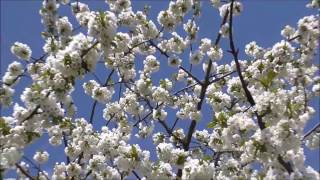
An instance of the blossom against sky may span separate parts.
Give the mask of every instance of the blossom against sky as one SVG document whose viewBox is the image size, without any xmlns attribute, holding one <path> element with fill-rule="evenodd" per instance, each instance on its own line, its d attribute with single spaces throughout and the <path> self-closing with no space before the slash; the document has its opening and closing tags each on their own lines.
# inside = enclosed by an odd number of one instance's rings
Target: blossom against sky
<svg viewBox="0 0 320 180">
<path fill-rule="evenodd" d="M 266 47 L 271 46 L 281 38 L 280 32 L 286 24 L 295 27 L 298 19 L 306 15 L 315 14 L 315 10 L 305 8 L 306 1 L 248 1 L 243 1 L 244 9 L 242 14 L 236 18 L 234 26 L 237 46 L 240 47 L 240 58 L 246 58 L 244 51 L 245 45 L 254 40 L 261 46 Z M 32 50 L 32 56 L 36 57 L 40 57 L 43 53 L 42 47 L 44 42 L 40 35 L 43 29 L 43 26 L 40 21 L 39 9 L 41 6 L 41 1 L 1 1 L 1 69 L 2 75 L 6 71 L 7 65 L 15 60 L 15 57 L 11 54 L 10 49 L 11 45 L 17 41 L 28 44 Z M 200 30 L 199 37 L 208 37 L 213 39 L 219 28 L 220 19 L 219 18 L 219 12 L 214 10 L 209 6 L 209 2 L 204 1 L 202 17 L 199 22 Z M 137 0 L 132 2 L 134 11 L 143 9 L 145 4 L 152 6 L 149 13 L 151 19 L 155 20 L 159 11 L 168 7 L 168 1 L 141 1 Z M 89 118 L 88 104 L 91 108 L 92 100 L 81 91 L 73 94 L 76 104 L 80 104 L 78 107 L 78 117 L 82 117 Z M 306 154 L 307 158 L 306 163 L 319 171 L 319 151 L 311 151 L 306 148 Z M 64 157 L 53 153 L 57 150 L 62 152 L 62 149 L 49 149 L 50 155 L 49 163 L 53 164 L 56 161 L 64 161 Z M 107 7 L 103 1 L 86 1 L 92 10 L 106 9 Z M 211 112 L 209 107 L 204 107 L 204 120 L 198 126 L 199 130 L 205 127 L 210 119 L 206 114 Z M 98 106 L 96 116 L 97 126 L 104 124 L 101 119 L 104 106 Z M 172 69 L 162 67 L 159 73 L 154 76 L 158 79 L 172 72 Z M 318 110 L 313 119 L 306 127 L 306 131 L 312 128 L 318 122 L 319 114 Z M 147 147 L 152 143 L 152 139 L 148 139 L 143 142 L 133 137 L 132 142 L 139 142 L 142 148 Z M 41 148 L 45 149 L 49 147 L 48 142 L 42 139 L 36 142 Z M 72 17 L 69 7 L 61 7 L 61 14 Z M 34 153 L 35 149 L 31 147 L 26 149 L 26 153 L 30 158 Z M 311 101 L 315 109 L 319 110 L 319 100 L 318 98 Z M 98 71 L 97 75 L 103 79 L 105 75 L 102 68 L 97 67 Z M 81 89 L 84 82 L 94 77 L 88 77 L 76 85 L 76 88 Z M 2 114 L 6 115 L 12 112 L 10 110 L 2 109 Z M 227 54 L 222 61 L 227 62 L 232 56 Z M 77 23 L 74 18 L 69 18 L 75 28 Z M 221 44 L 222 48 L 226 49 L 228 42 L 226 41 Z M 21 94 L 22 88 L 18 88 L 16 94 Z M 178 122 L 180 126 L 184 127 L 186 122 Z M 28 80 L 25 82 L 21 81 L 21 87 L 27 84 Z M 19 97 L 15 96 L 15 101 L 20 102 Z M 174 117 L 169 111 L 168 117 Z M 143 63 L 140 63 L 139 67 L 143 68 Z M 194 72 L 199 75 L 201 70 Z M 183 62 L 188 56 L 184 55 Z M 155 158 L 155 151 L 151 156 Z M 177 31 L 182 33 L 182 28 Z M 211 55 L 215 58 L 215 53 Z"/>
</svg>

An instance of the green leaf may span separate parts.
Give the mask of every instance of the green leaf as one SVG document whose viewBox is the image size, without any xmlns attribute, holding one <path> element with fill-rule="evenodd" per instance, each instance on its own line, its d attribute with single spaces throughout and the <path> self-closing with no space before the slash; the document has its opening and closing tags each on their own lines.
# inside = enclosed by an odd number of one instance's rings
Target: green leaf
<svg viewBox="0 0 320 180">
<path fill-rule="evenodd" d="M 264 70 L 265 67 L 263 63 L 260 63 L 257 68 L 259 68 L 257 69 L 261 72 L 260 73 Z"/>
<path fill-rule="evenodd" d="M 0 117 L 0 131 L 2 135 L 8 135 L 10 132 L 10 128 L 8 124 L 6 123 L 4 118 Z"/>
<path fill-rule="evenodd" d="M 260 83 L 266 88 L 269 88 L 270 87 L 273 80 L 277 75 L 277 73 L 272 70 L 271 70 L 266 74 L 268 75 L 264 76 L 260 79 Z"/>
<path fill-rule="evenodd" d="M 59 116 L 57 117 L 52 117 L 52 122 L 56 125 L 61 123 L 63 118 Z"/>
<path fill-rule="evenodd" d="M 62 122 L 60 123 L 59 127 L 62 128 L 68 128 L 72 127 L 71 119 L 67 118 L 64 118 Z"/>
<path fill-rule="evenodd" d="M 253 144 L 255 147 L 256 148 L 254 153 L 255 157 L 259 151 L 259 153 L 267 152 L 267 148 L 264 143 L 263 145 L 261 142 L 255 140 L 254 139 Z"/>
<path fill-rule="evenodd" d="M 70 55 L 68 54 L 67 53 L 64 57 L 64 65 L 66 66 L 71 65 L 72 61 L 72 59 Z"/>
<path fill-rule="evenodd" d="M 230 90 L 232 91 L 230 92 L 241 92 L 241 87 L 237 85 L 232 85 Z"/>
<path fill-rule="evenodd" d="M 27 143 L 29 143 L 36 138 L 39 138 L 40 136 L 40 134 L 36 132 L 26 132 L 27 139 Z"/>
<path fill-rule="evenodd" d="M 165 80 L 163 79 L 161 79 L 160 82 L 160 87 L 165 88 L 167 87 L 167 84 Z"/>
<path fill-rule="evenodd" d="M 207 161 L 211 161 L 212 159 L 212 157 L 208 155 L 204 155 L 202 159 L 202 160 Z"/>
<path fill-rule="evenodd" d="M 99 11 L 99 15 L 98 20 L 103 27 L 105 27 L 106 26 L 105 21 L 106 14 L 102 11 Z"/>
<path fill-rule="evenodd" d="M 226 128 L 227 126 L 227 117 L 225 113 L 221 112 L 222 113 L 219 113 L 218 117 L 214 117 L 212 121 L 208 123 L 207 127 L 209 128 L 213 128 L 217 126 L 218 125 L 219 125 L 223 128 Z"/>
<path fill-rule="evenodd" d="M 218 144 L 222 145 L 223 144 L 222 140 L 217 138 L 213 138 L 213 142 L 214 144 Z"/>
<path fill-rule="evenodd" d="M 298 112 L 301 108 L 303 106 L 302 104 L 294 103 L 289 102 L 287 105 L 288 113 L 289 113 L 289 117 L 293 117 L 293 116 L 298 114 Z"/>
<path fill-rule="evenodd" d="M 176 165 L 183 165 L 185 161 L 185 156 L 183 155 L 179 155 L 176 163 L 178 164 Z"/>
<path fill-rule="evenodd" d="M 209 128 L 213 128 L 217 125 L 216 121 L 212 120 L 212 121 L 208 123 L 207 127 Z"/>
<path fill-rule="evenodd" d="M 138 152 L 135 146 L 133 144 L 131 147 L 131 157 L 135 160 L 137 160 L 135 161 L 139 160 Z"/>
</svg>

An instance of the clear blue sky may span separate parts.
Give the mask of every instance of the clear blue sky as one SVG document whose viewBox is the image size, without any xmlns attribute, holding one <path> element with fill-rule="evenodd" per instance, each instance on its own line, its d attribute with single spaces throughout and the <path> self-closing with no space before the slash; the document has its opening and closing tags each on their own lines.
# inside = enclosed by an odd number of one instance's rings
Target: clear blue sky
<svg viewBox="0 0 320 180">
<path fill-rule="evenodd" d="M 288 24 L 295 27 L 298 20 L 304 16 L 317 13 L 318 11 L 304 8 L 308 1 L 300 0 L 243 0 L 244 11 L 240 16 L 236 18 L 234 27 L 236 44 L 240 49 L 240 58 L 246 58 L 243 52 L 245 44 L 254 40 L 262 47 L 269 47 L 281 39 L 280 32 L 283 27 Z M 43 1 L 33 0 L 1 0 L 1 61 L 1 77 L 4 73 L 8 64 L 17 59 L 10 53 L 10 47 L 16 40 L 27 44 L 33 49 L 32 57 L 39 57 L 43 54 L 42 47 L 44 42 L 39 33 L 44 30 L 40 20 L 39 10 Z M 218 11 L 210 7 L 208 0 L 203 2 L 202 18 L 198 22 L 200 26 L 200 37 L 207 37 L 212 39 L 216 36 L 220 19 L 218 15 Z M 82 117 L 89 118 L 90 115 L 87 109 L 91 109 L 92 99 L 85 95 L 81 86 L 84 81 L 93 78 L 91 75 L 77 83 L 78 90 L 73 95 L 75 101 L 78 106 L 78 117 Z M 27 148 L 26 155 L 32 158 L 33 154 L 37 148 L 46 149 L 51 153 L 49 164 L 52 165 L 57 161 L 64 161 L 65 159 L 61 148 L 54 148 L 49 145 L 46 138 L 42 138 L 33 145 Z M 139 10 L 143 10 L 145 4 L 151 5 L 150 17 L 156 20 L 157 14 L 160 10 L 168 7 L 168 0 L 133 0 L 132 2 L 134 11 Z M 310 165 L 316 169 L 320 170 L 318 150 L 312 151 L 306 149 L 306 164 Z M 101 0 L 82 1 L 88 4 L 91 10 L 105 10 L 108 6 Z M 314 118 L 306 127 L 306 131 L 313 127 L 319 120 L 319 98 L 312 100 L 312 105 L 316 108 L 317 112 Z M 204 105 L 204 119 L 197 127 L 202 130 L 212 117 L 210 108 Z M 66 6 L 62 6 L 59 11 L 61 16 L 68 16 L 75 28 L 78 26 L 71 14 L 70 8 Z M 154 79 L 168 77 L 168 73 L 173 73 L 174 69 L 165 67 L 167 62 L 162 57 L 164 71 L 156 74 Z M 105 123 L 102 116 L 103 105 L 98 105 L 95 118 L 96 127 Z M 30 81 L 26 79 L 23 79 L 16 90 L 15 101 L 20 102 L 19 97 L 23 89 Z M 135 142 L 140 144 L 142 148 L 146 148 L 152 143 L 150 139 L 141 141 L 133 138 L 130 142 Z M 105 68 L 100 64 L 97 74 L 104 81 L 106 75 Z M 178 125 L 182 127 L 189 127 L 189 121 L 180 121 Z M 4 109 L 2 114 L 7 115 L 12 112 L 12 109 Z M 200 67 L 195 69 L 196 74 L 200 77 L 202 68 Z M 221 47 L 227 47 L 227 41 L 222 41 Z M 138 62 L 137 68 L 141 68 L 141 62 Z M 230 59 L 232 56 L 226 55 L 225 59 Z M 173 114 L 168 117 L 173 119 Z M 156 149 L 150 148 L 151 151 Z M 156 156 L 152 153 L 153 158 Z M 164 129 L 158 128 L 162 131 Z"/>
</svg>

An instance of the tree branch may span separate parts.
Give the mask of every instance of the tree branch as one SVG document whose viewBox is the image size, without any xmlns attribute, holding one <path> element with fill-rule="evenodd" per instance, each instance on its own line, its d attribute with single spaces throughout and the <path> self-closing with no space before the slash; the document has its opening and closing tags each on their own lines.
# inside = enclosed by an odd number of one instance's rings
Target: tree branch
<svg viewBox="0 0 320 180">
<path fill-rule="evenodd" d="M 230 26 L 229 31 L 229 44 L 231 49 L 230 53 L 233 55 L 235 62 L 238 75 L 241 82 L 242 87 L 245 93 L 247 99 L 251 106 L 255 106 L 256 103 L 255 102 L 252 96 L 252 95 L 248 89 L 247 84 L 245 81 L 241 71 L 241 69 L 238 57 L 239 49 L 236 50 L 234 43 L 233 36 L 233 8 L 234 0 L 232 0 L 231 3 L 230 7 L 230 11 L 229 26 Z M 256 110 L 255 112 L 254 112 L 257 118 L 258 124 L 260 129 L 265 129 L 265 124 L 262 119 L 262 118 L 258 113 Z"/>
<path fill-rule="evenodd" d="M 22 173 L 23 174 L 27 177 L 31 179 L 32 180 L 37 180 L 32 176 L 22 167 L 17 163 L 15 163 L 15 165 Z"/>
<path fill-rule="evenodd" d="M 150 45 L 154 47 L 162 54 L 168 58 L 170 57 L 168 54 L 159 47 L 151 40 L 149 40 Z"/>
<path fill-rule="evenodd" d="M 304 141 L 304 140 L 314 132 L 316 131 L 317 133 L 319 131 L 320 133 L 320 123 L 319 123 L 316 125 L 304 135 L 302 140 Z"/>
<path fill-rule="evenodd" d="M 178 67 L 184 71 L 184 72 L 188 74 L 188 76 L 189 76 L 193 79 L 199 84 L 202 85 L 202 82 L 190 72 L 183 67 L 181 66 Z"/>
<path fill-rule="evenodd" d="M 249 102 L 251 106 L 255 106 L 255 102 L 250 92 L 247 87 L 247 85 L 242 75 L 240 65 L 238 58 L 239 49 L 236 50 L 234 43 L 233 36 L 233 29 L 232 31 L 233 23 L 233 5 L 235 0 L 231 0 L 230 10 L 230 14 L 229 25 L 230 26 L 229 33 L 229 42 L 231 50 L 232 51 L 230 51 L 234 58 L 236 65 L 237 70 L 241 83 L 243 89 L 244 89 L 246 97 Z M 291 166 L 290 162 L 285 162 L 281 156 L 279 155 L 277 159 L 278 159 L 279 163 L 286 169 L 289 174 L 293 172 L 292 166 Z M 257 111 L 254 112 L 257 118 L 259 128 L 262 130 L 266 128 L 265 124 L 262 120 L 262 116 L 259 115 Z"/>
<path fill-rule="evenodd" d="M 138 180 L 142 180 L 141 179 L 137 173 L 133 170 L 132 171 L 132 172 Z"/>
<path fill-rule="evenodd" d="M 197 105 L 197 109 L 198 111 L 201 110 L 202 106 L 204 100 L 207 87 L 210 85 L 210 74 L 212 66 L 212 61 L 213 60 L 209 59 L 208 68 L 207 66 L 205 78 L 203 83 L 202 84 L 202 85 L 199 97 L 200 100 L 198 104 Z M 193 119 L 189 127 L 188 133 L 184 140 L 183 147 L 185 151 L 188 151 L 192 137 L 193 134 L 195 130 L 197 122 L 194 120 Z M 216 38 L 215 42 L 215 46 L 218 46 L 219 42 L 220 42 L 221 36 L 220 32 L 219 32 Z M 228 12 L 226 12 L 226 13 L 220 26 L 220 27 L 224 24 L 226 23 Z M 179 179 L 180 178 L 182 177 L 182 169 L 178 169 L 177 175 Z"/>
</svg>

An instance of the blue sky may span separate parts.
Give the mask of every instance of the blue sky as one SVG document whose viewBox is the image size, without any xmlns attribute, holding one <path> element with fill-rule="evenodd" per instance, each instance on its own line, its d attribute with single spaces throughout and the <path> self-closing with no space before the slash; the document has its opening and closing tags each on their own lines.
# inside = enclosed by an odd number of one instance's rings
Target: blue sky
<svg viewBox="0 0 320 180">
<path fill-rule="evenodd" d="M 243 53 L 245 45 L 253 40 L 263 47 L 269 47 L 282 38 L 280 34 L 281 29 L 286 25 L 296 26 L 297 21 L 304 16 L 317 13 L 318 11 L 304 8 L 308 1 L 298 0 L 243 0 L 244 11 L 240 16 L 236 17 L 234 26 L 236 46 L 240 48 L 240 59 L 248 58 Z M 37 0 L 1 0 L 1 68 L 1 75 L 3 75 L 9 63 L 17 59 L 10 53 L 10 47 L 16 40 L 28 44 L 32 49 L 33 53 L 32 57 L 39 57 L 43 54 L 42 47 L 44 42 L 40 35 L 43 30 L 43 26 L 40 21 L 39 9 L 40 9 L 42 2 Z M 207 37 L 212 39 L 216 36 L 220 22 L 218 11 L 210 7 L 209 2 L 206 0 L 203 4 L 202 16 L 198 22 L 200 29 L 199 37 Z M 78 117 L 89 117 L 88 109 L 91 109 L 92 101 L 89 97 L 84 94 L 81 86 L 84 81 L 94 78 L 90 75 L 83 80 L 80 80 L 77 84 L 78 89 L 73 95 L 75 101 L 78 106 Z M 61 148 L 52 148 L 47 142 L 46 138 L 42 138 L 33 145 L 27 148 L 25 154 L 31 158 L 36 149 L 40 148 L 49 150 L 51 155 L 49 164 L 53 165 L 57 161 L 64 161 L 65 159 Z M 157 14 L 160 10 L 168 7 L 168 0 L 133 0 L 133 10 L 143 10 L 144 5 L 147 4 L 151 6 L 150 15 L 150 19 L 156 19 Z M 318 170 L 320 169 L 319 160 L 319 150 L 311 151 L 306 148 L 306 164 L 310 165 Z M 101 0 L 82 1 L 88 4 L 91 10 L 107 10 L 107 5 Z M 160 64 L 164 71 L 155 74 L 155 80 L 166 77 L 168 77 L 168 73 L 172 73 L 176 70 L 167 67 L 165 58 L 161 57 L 164 63 Z M 313 127 L 319 120 L 319 98 L 312 100 L 311 104 L 316 108 L 317 112 L 314 118 L 306 127 L 306 131 Z M 95 128 L 105 123 L 102 117 L 103 104 L 97 106 L 95 120 Z M 204 106 L 204 120 L 196 127 L 203 129 L 211 118 L 211 111 L 208 106 Z M 61 16 L 68 16 L 75 28 L 78 26 L 71 14 L 70 8 L 66 6 L 62 6 L 59 11 Z M 15 100 L 20 103 L 19 96 L 24 88 L 30 81 L 24 78 L 17 87 Z M 151 142 L 150 138 L 142 141 L 134 138 L 130 141 L 141 144 L 141 148 L 146 148 Z M 97 69 L 97 74 L 103 82 L 105 79 L 106 69 L 101 65 Z M 202 74 L 201 71 L 202 67 L 198 66 L 193 70 L 199 78 Z M 185 127 L 189 126 L 189 121 L 180 121 L 178 126 Z M 228 45 L 228 41 L 222 40 L 221 45 L 225 50 Z M 12 112 L 12 109 L 3 109 L 3 115 L 7 115 Z M 137 61 L 137 69 L 141 68 L 142 61 Z M 231 59 L 231 56 L 226 53 L 225 59 Z M 186 66 L 187 61 L 183 62 Z M 173 118 L 174 115 L 168 115 Z M 153 152 L 153 158 L 156 156 Z M 163 131 L 160 127 L 158 130 Z M 151 148 L 150 150 L 156 150 Z M 172 124 L 172 122 L 167 123 Z"/>
</svg>

